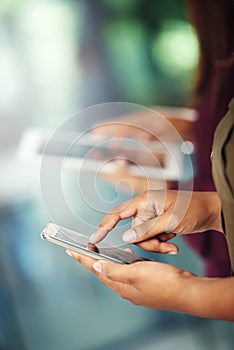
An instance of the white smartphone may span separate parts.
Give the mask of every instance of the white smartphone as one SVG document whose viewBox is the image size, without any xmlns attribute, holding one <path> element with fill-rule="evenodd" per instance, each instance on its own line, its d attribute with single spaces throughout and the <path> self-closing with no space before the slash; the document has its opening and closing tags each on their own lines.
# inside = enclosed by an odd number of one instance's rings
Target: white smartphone
<svg viewBox="0 0 234 350">
<path fill-rule="evenodd" d="M 41 233 L 41 238 L 58 245 L 78 252 L 96 259 L 104 259 L 123 264 L 128 264 L 140 261 L 150 260 L 149 259 L 127 252 L 120 248 L 113 247 L 103 243 L 100 243 L 95 245 L 89 242 L 89 237 L 77 232 L 73 231 L 69 229 L 55 224 L 49 223 L 43 230 Z"/>
<path fill-rule="evenodd" d="M 193 145 L 189 142 L 163 144 L 157 141 L 143 141 L 131 139 L 117 139 L 107 138 L 97 142 L 90 133 L 84 134 L 69 131 L 61 132 L 51 136 L 49 132 L 45 130 L 36 128 L 30 128 L 24 132 L 19 143 L 17 153 L 19 159 L 32 162 L 37 162 L 43 159 L 43 157 L 58 158 L 63 160 L 63 166 L 67 168 L 79 169 L 96 173 L 100 172 L 112 174 L 117 171 L 114 159 L 123 158 L 129 160 L 129 174 L 133 176 L 144 177 L 151 179 L 159 179 L 175 181 L 182 180 L 185 176 L 190 178 L 191 175 L 186 166 L 189 152 L 193 153 Z"/>
</svg>

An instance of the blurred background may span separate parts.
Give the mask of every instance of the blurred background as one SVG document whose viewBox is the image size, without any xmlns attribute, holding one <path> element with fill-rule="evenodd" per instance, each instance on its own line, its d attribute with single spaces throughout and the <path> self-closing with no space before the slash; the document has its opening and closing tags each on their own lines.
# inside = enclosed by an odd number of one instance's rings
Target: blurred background
<svg viewBox="0 0 234 350">
<path fill-rule="evenodd" d="M 135 103 L 146 106 L 155 105 L 183 106 L 187 104 L 198 56 L 198 48 L 195 34 L 188 22 L 182 0 L 1 0 L 0 7 L 0 206 L 0 350 L 79 350 L 132 349 L 136 350 L 165 349 L 192 349 L 233 350 L 234 329 L 231 323 L 193 317 L 181 314 L 150 310 L 132 305 L 99 283 L 97 279 L 65 254 L 64 250 L 41 241 L 39 234 L 49 220 L 40 195 L 40 166 L 33 164 L 22 164 L 15 156 L 16 149 L 23 131 L 29 126 L 55 129 L 71 115 L 83 108 L 106 102 L 118 101 Z M 202 262 L 183 242 L 178 240 L 181 253 L 176 257 L 157 257 L 201 275 Z M 75 200 L 82 216 L 95 226 L 102 217 L 78 196 Z M 98 187 L 111 202 L 116 190 L 100 179 Z M 119 193 L 118 201 L 126 200 L 126 194 Z M 89 185 L 91 175 L 87 175 L 87 190 Z M 61 221 L 66 221 L 61 210 Z"/>
</svg>

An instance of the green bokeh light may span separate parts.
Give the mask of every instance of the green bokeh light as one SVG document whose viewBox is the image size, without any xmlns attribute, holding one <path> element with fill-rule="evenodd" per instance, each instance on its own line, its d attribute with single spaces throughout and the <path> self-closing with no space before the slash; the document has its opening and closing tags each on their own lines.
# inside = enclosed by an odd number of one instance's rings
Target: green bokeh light
<svg viewBox="0 0 234 350">
<path fill-rule="evenodd" d="M 160 30 L 155 37 L 152 48 L 152 58 L 154 63 L 166 74 L 176 76 L 191 73 L 195 68 L 197 64 L 199 51 L 198 43 L 197 38 L 195 32 L 193 28 L 189 23 L 179 20 L 168 20 L 163 23 Z"/>
<path fill-rule="evenodd" d="M 107 51 L 112 70 L 121 93 L 129 99 L 134 98 L 140 103 L 146 104 L 151 102 L 153 92 L 151 89 L 151 85 L 153 81 L 149 65 L 147 54 L 147 34 L 144 27 L 141 22 L 136 19 L 122 19 L 118 20 L 113 20 L 107 25 L 106 25 L 103 33 L 105 40 Z"/>
</svg>

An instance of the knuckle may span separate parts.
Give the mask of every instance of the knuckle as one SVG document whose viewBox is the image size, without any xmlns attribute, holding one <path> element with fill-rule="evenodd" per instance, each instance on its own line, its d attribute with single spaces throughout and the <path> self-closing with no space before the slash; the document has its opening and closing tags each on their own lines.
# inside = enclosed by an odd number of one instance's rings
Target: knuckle
<svg viewBox="0 0 234 350">
<path fill-rule="evenodd" d="M 132 304 L 137 306 L 141 306 L 143 304 L 140 302 L 141 301 L 135 298 L 134 300 L 129 300 Z"/>
<path fill-rule="evenodd" d="M 135 231 L 138 237 L 140 237 L 146 234 L 148 230 L 147 224 L 144 222 L 142 224 L 135 228 Z"/>
<path fill-rule="evenodd" d="M 119 212 L 120 211 L 120 207 L 122 206 L 118 205 L 113 207 L 112 207 L 109 213 L 111 214 L 115 214 Z"/>
<path fill-rule="evenodd" d="M 127 295 L 126 291 L 121 290 L 120 289 L 119 294 L 121 297 L 122 298 L 126 300 L 130 300 L 128 295 Z"/>
<path fill-rule="evenodd" d="M 149 231 L 150 226 L 148 222 L 146 221 L 144 222 L 138 226 L 137 225 L 134 229 L 138 237 L 141 237 L 147 235 L 147 234 Z"/>
<path fill-rule="evenodd" d="M 121 288 L 121 291 L 120 289 L 119 294 L 121 297 L 122 298 L 131 302 L 132 302 L 132 296 L 130 292 L 129 292 L 127 288 Z"/>
<path fill-rule="evenodd" d="M 159 243 L 158 239 L 154 238 L 153 240 L 152 238 L 151 245 L 151 249 L 154 251 L 158 251 L 160 247 L 160 243 Z"/>
<path fill-rule="evenodd" d="M 79 262 L 80 263 L 84 262 L 82 260 L 82 256 L 73 251 L 72 254 L 73 258 Z"/>
</svg>

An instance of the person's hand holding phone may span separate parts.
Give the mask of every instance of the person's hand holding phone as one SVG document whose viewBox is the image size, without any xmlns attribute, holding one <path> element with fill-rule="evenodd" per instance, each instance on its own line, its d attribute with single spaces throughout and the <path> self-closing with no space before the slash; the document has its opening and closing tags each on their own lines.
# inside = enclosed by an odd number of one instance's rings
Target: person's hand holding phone
<svg viewBox="0 0 234 350">
<path fill-rule="evenodd" d="M 97 261 L 91 258 L 73 251 L 68 250 L 67 253 L 69 255 L 79 262 L 93 273 L 97 275 L 101 282 L 119 294 L 123 298 L 128 300 L 134 304 L 156 309 L 168 309 L 172 305 L 175 310 L 180 308 L 180 302 L 177 302 L 177 293 L 180 293 L 181 300 L 184 300 L 184 305 L 186 305 L 186 300 L 189 296 L 189 295 L 186 289 L 180 290 L 183 284 L 185 283 L 192 285 L 192 281 L 195 276 L 191 273 L 170 265 L 153 261 L 141 262 L 137 262 L 127 265 L 118 264 L 103 260 Z"/>
<path fill-rule="evenodd" d="M 181 136 L 181 137 L 187 140 L 191 139 L 191 127 L 192 123 L 183 116 L 187 113 L 191 113 L 191 110 L 183 109 L 169 109 L 158 106 L 156 109 L 146 109 L 140 112 L 138 112 L 121 116 L 110 121 L 96 124 L 91 133 L 92 137 L 98 141 L 108 137 L 124 139 L 128 138 L 137 139 L 141 142 L 155 141 L 159 139 L 164 142 L 174 142 L 178 141 L 177 131 Z M 123 192 L 140 193 L 147 190 L 154 189 L 160 190 L 162 189 L 171 188 L 172 182 L 159 179 L 150 179 L 142 176 L 140 177 L 131 175 L 129 169 L 131 162 L 127 157 L 120 153 L 118 159 L 111 161 L 114 163 L 116 171 L 112 174 L 100 173 L 100 176 L 106 181 L 114 185 L 118 184 L 118 189 L 122 190 Z"/>
</svg>

